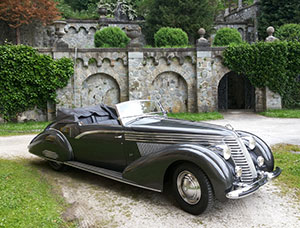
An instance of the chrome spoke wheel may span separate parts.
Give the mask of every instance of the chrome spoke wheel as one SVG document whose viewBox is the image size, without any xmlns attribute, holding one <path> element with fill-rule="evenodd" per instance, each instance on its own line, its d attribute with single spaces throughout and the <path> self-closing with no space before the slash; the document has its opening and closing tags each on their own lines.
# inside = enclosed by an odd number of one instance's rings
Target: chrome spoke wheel
<svg viewBox="0 0 300 228">
<path fill-rule="evenodd" d="M 177 188 L 179 193 L 183 200 L 189 204 L 194 205 L 198 203 L 200 201 L 201 197 L 201 188 L 199 183 L 197 179 L 194 175 L 194 174 L 186 170 L 183 171 L 178 174 L 177 179 Z"/>
</svg>

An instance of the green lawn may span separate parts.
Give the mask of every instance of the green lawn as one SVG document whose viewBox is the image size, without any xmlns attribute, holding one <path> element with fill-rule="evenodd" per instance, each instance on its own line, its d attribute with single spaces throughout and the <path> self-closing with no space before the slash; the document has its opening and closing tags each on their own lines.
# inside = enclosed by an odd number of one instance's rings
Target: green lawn
<svg viewBox="0 0 300 228">
<path fill-rule="evenodd" d="M 300 146 L 294 145 L 279 144 L 272 147 L 273 153 L 274 153 L 275 165 L 281 168 L 283 173 L 279 176 L 278 181 L 282 187 L 282 184 L 280 183 L 284 183 L 287 188 L 285 188 L 287 191 L 291 189 L 295 190 L 298 197 L 300 199 Z"/>
<path fill-rule="evenodd" d="M 36 134 L 42 131 L 49 123 L 50 122 L 27 122 L 25 123 L 4 123 L 0 124 L 0 136 L 21 135 L 22 134 Z"/>
<path fill-rule="evenodd" d="M 168 117 L 180 119 L 182 119 L 194 121 L 214 120 L 219 119 L 223 119 L 223 115 L 217 112 L 208 112 L 206 113 L 168 113 Z"/>
<path fill-rule="evenodd" d="M 16 161 L 0 159 L 0 223 L 0 227 L 11 227 L 9 228 L 18 227 L 67 227 L 74 226 L 74 224 L 69 224 L 63 221 L 60 214 L 64 211 L 64 204 L 61 197 L 54 194 L 50 186 L 37 170 L 25 163 L 25 161 Z"/>
<path fill-rule="evenodd" d="M 269 110 L 265 112 L 260 113 L 260 114 L 268 117 L 283 118 L 300 118 L 300 109 L 283 109 L 281 110 Z"/>
</svg>

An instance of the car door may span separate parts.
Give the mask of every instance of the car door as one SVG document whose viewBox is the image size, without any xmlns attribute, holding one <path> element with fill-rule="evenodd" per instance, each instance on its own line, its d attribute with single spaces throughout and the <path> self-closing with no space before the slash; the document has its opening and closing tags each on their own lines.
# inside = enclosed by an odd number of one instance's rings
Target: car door
<svg viewBox="0 0 300 228">
<path fill-rule="evenodd" d="M 126 157 L 124 154 L 124 134 L 123 127 L 119 125 L 99 125 L 101 124 L 94 125 L 78 125 L 79 134 L 74 138 L 72 143 L 74 155 L 74 159 L 77 161 L 96 166 L 108 169 L 117 171 L 121 171 L 125 168 L 126 164 Z"/>
</svg>

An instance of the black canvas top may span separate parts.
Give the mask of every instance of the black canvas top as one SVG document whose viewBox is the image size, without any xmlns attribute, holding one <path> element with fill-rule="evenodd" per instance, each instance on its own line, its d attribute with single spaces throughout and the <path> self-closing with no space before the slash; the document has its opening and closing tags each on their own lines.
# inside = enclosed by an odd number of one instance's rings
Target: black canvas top
<svg viewBox="0 0 300 228">
<path fill-rule="evenodd" d="M 113 112 L 108 108 L 108 106 L 101 104 L 102 105 L 90 106 L 80 108 L 76 108 L 72 109 L 64 108 L 59 109 L 58 108 L 56 121 L 60 121 L 62 120 L 65 122 L 79 122 L 79 119 L 83 117 L 88 117 L 93 115 L 102 116 L 109 116 L 113 119 L 117 118 Z"/>
</svg>

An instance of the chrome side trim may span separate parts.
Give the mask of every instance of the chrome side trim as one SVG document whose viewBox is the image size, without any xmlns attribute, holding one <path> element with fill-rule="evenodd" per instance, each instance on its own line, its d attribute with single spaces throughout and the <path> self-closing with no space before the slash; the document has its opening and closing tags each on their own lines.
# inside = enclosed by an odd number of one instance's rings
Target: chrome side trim
<svg viewBox="0 0 300 228">
<path fill-rule="evenodd" d="M 93 173 L 97 175 L 105 177 L 113 180 L 118 181 L 122 183 L 125 183 L 133 186 L 138 187 L 149 190 L 158 192 L 162 192 L 161 190 L 148 187 L 140 185 L 125 179 L 121 178 L 120 178 L 103 173 L 94 171 L 89 169 L 83 168 L 85 167 L 78 166 L 74 164 L 67 162 L 64 163 L 64 164 L 69 166 L 77 168 L 88 172 Z"/>
<path fill-rule="evenodd" d="M 115 134 L 122 134 L 126 131 L 122 131 L 108 130 L 94 130 L 90 131 L 84 132 L 76 136 L 75 139 L 79 139 L 87 135 L 89 135 L 101 133 L 108 134 L 108 133 Z"/>
</svg>

